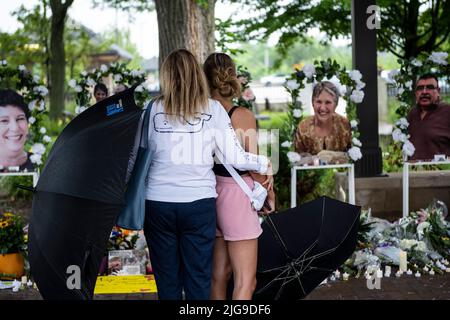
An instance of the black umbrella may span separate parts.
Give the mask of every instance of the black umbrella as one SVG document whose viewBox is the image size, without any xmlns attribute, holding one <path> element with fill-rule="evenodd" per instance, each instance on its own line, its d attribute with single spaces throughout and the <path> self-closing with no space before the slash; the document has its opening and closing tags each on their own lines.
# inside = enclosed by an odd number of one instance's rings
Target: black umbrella
<svg viewBox="0 0 450 320">
<path fill-rule="evenodd" d="M 142 110 L 137 107 L 134 101 L 134 87 L 101 101 L 74 118 L 63 131 L 53 146 L 34 192 L 29 234 L 29 256 L 32 275 L 44 299 L 92 299 L 100 263 L 105 251 L 110 233 L 124 204 L 124 196 L 131 163 L 130 159 L 135 157 L 135 139 L 141 124 Z"/>
<path fill-rule="evenodd" d="M 265 217 L 263 224 L 263 232 L 259 239 L 257 281 L 257 288 L 254 295 L 254 299 L 280 299 L 295 300 L 303 298 L 307 295 L 350 257 L 356 246 L 359 221 L 360 207 L 352 205 L 326 197 L 322 197 L 286 211 Z"/>
</svg>

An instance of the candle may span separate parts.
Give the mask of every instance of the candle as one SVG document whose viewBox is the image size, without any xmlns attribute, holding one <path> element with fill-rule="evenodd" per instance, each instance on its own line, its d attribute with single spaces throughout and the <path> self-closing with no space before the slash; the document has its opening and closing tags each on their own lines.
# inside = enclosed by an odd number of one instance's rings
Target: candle
<svg viewBox="0 0 450 320">
<path fill-rule="evenodd" d="M 433 269 L 432 268 L 429 272 L 429 274 L 433 276 L 435 273 Z"/>
<path fill-rule="evenodd" d="M 27 285 L 29 287 L 31 287 L 33 284 L 34 283 L 30 280 L 28 280 Z"/>
<path fill-rule="evenodd" d="M 395 275 L 396 277 L 400 277 L 402 274 L 402 272 L 401 271 L 397 271 Z"/>
<path fill-rule="evenodd" d="M 412 275 L 412 272 L 409 268 L 406 273 L 408 275 Z"/>
<path fill-rule="evenodd" d="M 343 280 L 346 281 L 348 280 L 349 276 L 349 274 L 345 272 L 344 272 L 343 276 Z"/>
<path fill-rule="evenodd" d="M 423 269 L 423 271 L 428 272 L 429 270 L 429 269 L 426 265 Z"/>
<path fill-rule="evenodd" d="M 421 277 L 421 274 L 417 271 L 415 275 L 415 277 Z"/>
<path fill-rule="evenodd" d="M 14 292 L 18 292 L 19 291 L 19 287 L 16 286 L 12 288 L 13 293 Z"/>
<path fill-rule="evenodd" d="M 444 270 L 448 273 L 450 273 L 450 268 L 446 268 L 446 270 Z"/>
<path fill-rule="evenodd" d="M 400 271 L 404 272 L 407 271 L 407 253 L 404 251 L 400 251 L 399 256 L 399 262 L 400 260 L 399 267 Z"/>
<path fill-rule="evenodd" d="M 28 280 L 26 276 L 22 276 L 21 278 L 21 282 L 22 284 L 26 284 Z"/>
<path fill-rule="evenodd" d="M 391 267 L 390 266 L 386 266 L 385 269 L 385 273 L 389 273 L 390 275 L 391 271 Z"/>
<path fill-rule="evenodd" d="M 340 278 L 340 274 L 339 270 L 336 270 L 334 274 L 337 280 L 338 279 Z"/>
<path fill-rule="evenodd" d="M 330 278 L 331 281 L 335 281 L 336 279 L 334 275 L 333 274 Z"/>
<path fill-rule="evenodd" d="M 381 270 L 379 268 L 376 272 L 377 279 L 378 278 L 382 278 L 383 276 L 383 274 Z"/>
</svg>

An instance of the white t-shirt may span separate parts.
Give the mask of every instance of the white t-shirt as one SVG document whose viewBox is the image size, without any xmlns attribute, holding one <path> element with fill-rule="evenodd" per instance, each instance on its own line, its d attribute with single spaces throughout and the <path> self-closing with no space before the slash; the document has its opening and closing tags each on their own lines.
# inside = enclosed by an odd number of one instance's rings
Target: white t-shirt
<svg viewBox="0 0 450 320">
<path fill-rule="evenodd" d="M 169 202 L 190 202 L 205 198 L 218 197 L 215 189 L 216 179 L 213 170 L 214 160 L 213 156 L 218 150 L 223 154 L 227 163 L 240 170 L 252 170 L 263 174 L 267 171 L 268 159 L 264 156 L 251 154 L 244 151 L 237 138 L 228 115 L 220 103 L 209 98 L 209 106 L 203 113 L 196 115 L 195 119 L 188 121 L 182 118 L 178 121 L 168 120 L 161 102 L 155 102 L 150 113 L 149 132 L 149 144 L 153 152 L 152 161 L 146 181 L 146 200 Z"/>
</svg>

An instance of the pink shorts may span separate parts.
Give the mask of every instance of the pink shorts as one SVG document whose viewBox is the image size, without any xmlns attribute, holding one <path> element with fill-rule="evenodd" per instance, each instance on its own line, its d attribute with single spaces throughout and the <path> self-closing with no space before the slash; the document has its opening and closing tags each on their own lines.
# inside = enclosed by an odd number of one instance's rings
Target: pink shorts
<svg viewBox="0 0 450 320">
<path fill-rule="evenodd" d="M 216 237 L 223 237 L 227 241 L 234 241 L 254 239 L 258 238 L 262 231 L 260 224 L 258 213 L 252 207 L 249 199 L 232 177 L 228 177 L 216 176 L 216 189 L 218 196 L 216 200 L 217 222 Z M 243 179 L 252 190 L 254 185 L 252 178 L 244 175 Z"/>
</svg>

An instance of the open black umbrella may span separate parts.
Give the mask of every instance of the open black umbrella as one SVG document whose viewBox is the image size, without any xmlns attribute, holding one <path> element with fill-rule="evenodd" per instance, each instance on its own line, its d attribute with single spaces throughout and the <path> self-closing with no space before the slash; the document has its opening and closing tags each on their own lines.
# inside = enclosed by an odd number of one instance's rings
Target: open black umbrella
<svg viewBox="0 0 450 320">
<path fill-rule="evenodd" d="M 29 256 L 32 275 L 44 299 L 92 299 L 100 262 L 106 250 L 106 245 L 111 231 L 124 204 L 124 197 L 131 164 L 130 158 L 135 157 L 135 138 L 140 132 L 142 110 L 137 107 L 134 101 L 134 87 L 101 101 L 74 118 L 63 131 L 53 146 L 34 192 L 29 234 Z"/>
<path fill-rule="evenodd" d="M 303 298 L 308 294 L 350 257 L 356 246 L 359 223 L 360 207 L 352 205 L 326 197 L 322 197 L 315 200 L 283 212 L 270 215 L 264 218 L 263 226 L 263 234 L 259 237 L 258 254 L 257 287 L 254 295 L 255 299 L 277 299 L 295 300 Z"/>
</svg>

